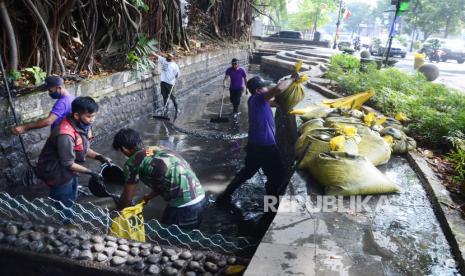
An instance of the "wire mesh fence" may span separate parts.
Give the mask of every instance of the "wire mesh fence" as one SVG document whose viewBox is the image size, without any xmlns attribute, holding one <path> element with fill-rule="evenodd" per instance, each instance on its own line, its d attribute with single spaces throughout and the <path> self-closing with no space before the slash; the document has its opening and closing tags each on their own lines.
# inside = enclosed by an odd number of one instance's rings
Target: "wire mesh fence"
<svg viewBox="0 0 465 276">
<path fill-rule="evenodd" d="M 75 203 L 72 207 L 68 208 L 58 201 L 48 198 L 38 198 L 31 200 L 26 199 L 23 195 L 13 197 L 5 192 L 0 192 L 0 214 L 5 218 L 27 220 L 49 225 L 57 225 L 70 224 L 79 229 L 104 235 L 110 233 L 112 224 L 120 222 L 114 218 L 119 217 L 121 213 L 101 208 L 92 203 L 79 204 Z M 238 254 L 249 251 L 256 247 L 256 243 L 252 242 L 244 237 L 227 237 L 220 234 L 208 235 L 198 230 L 188 231 L 184 231 L 176 225 L 165 226 L 154 219 L 143 222 L 145 230 L 145 239 L 156 244 L 163 244 L 180 247 L 218 252 L 229 254 Z"/>
</svg>

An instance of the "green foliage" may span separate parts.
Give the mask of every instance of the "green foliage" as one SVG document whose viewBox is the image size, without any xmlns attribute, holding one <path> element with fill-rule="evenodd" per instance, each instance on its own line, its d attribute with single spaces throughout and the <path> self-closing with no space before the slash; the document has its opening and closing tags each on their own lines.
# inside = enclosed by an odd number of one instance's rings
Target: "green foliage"
<svg viewBox="0 0 465 276">
<path fill-rule="evenodd" d="M 19 71 L 12 69 L 10 69 L 7 73 L 7 80 L 10 82 L 19 80 L 21 77 L 21 73 Z"/>
<path fill-rule="evenodd" d="M 406 34 L 402 34 L 404 35 L 396 36 L 395 37 L 395 38 L 399 43 L 405 47 L 407 47 L 409 43 L 409 36 Z"/>
<path fill-rule="evenodd" d="M 148 12 L 149 10 L 149 6 L 143 1 L 145 0 L 131 0 L 131 4 L 132 4 L 136 7 L 141 11 L 144 12 Z"/>
<path fill-rule="evenodd" d="M 456 173 L 453 178 L 454 181 L 463 185 L 465 185 L 465 150 L 463 149 L 458 149 L 451 152 L 451 153 L 447 155 L 447 158 L 452 162 L 455 173 Z"/>
<path fill-rule="evenodd" d="M 27 68 L 24 70 L 27 72 L 33 77 L 35 86 L 36 85 L 38 85 L 44 82 L 46 75 L 46 74 L 40 67 L 34 66 L 33 67 Z"/>
<path fill-rule="evenodd" d="M 145 71 L 154 68 L 156 65 L 156 63 L 152 61 L 149 57 L 152 52 L 156 51 L 157 40 L 153 39 L 149 39 L 146 35 L 142 35 L 138 37 L 138 41 L 134 49 L 128 52 L 127 57 L 128 61 L 133 69 L 137 71 Z"/>
<path fill-rule="evenodd" d="M 372 89 L 377 93 L 370 101 L 371 105 L 387 115 L 393 116 L 398 112 L 404 112 L 411 120 L 409 127 L 409 133 L 419 141 L 433 148 L 443 148 L 448 147 L 445 138 L 451 133 L 465 129 L 465 97 L 460 92 L 452 90 L 441 84 L 437 84 L 426 81 L 425 77 L 420 74 L 407 74 L 395 68 L 376 70 L 374 66 L 366 69 L 361 72 L 353 56 L 336 55 L 331 58 L 329 69 L 326 74 L 327 78 L 337 81 L 342 91 L 353 94 Z"/>
<path fill-rule="evenodd" d="M 286 27 L 291 29 L 304 31 L 310 29 L 316 29 L 316 27 L 320 27 L 328 23 L 331 19 L 328 14 L 331 12 L 336 10 L 336 6 L 333 0 L 303 0 L 299 2 L 299 11 L 288 15 L 289 20 Z"/>
</svg>

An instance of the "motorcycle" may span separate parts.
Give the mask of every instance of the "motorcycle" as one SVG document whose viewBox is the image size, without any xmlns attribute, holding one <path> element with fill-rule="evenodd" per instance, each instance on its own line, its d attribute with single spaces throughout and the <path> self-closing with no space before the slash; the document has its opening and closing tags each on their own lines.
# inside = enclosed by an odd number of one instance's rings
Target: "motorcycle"
<svg viewBox="0 0 465 276">
<path fill-rule="evenodd" d="M 436 50 L 432 50 L 428 55 L 429 60 L 432 62 L 440 63 L 438 62 L 442 61 L 443 57 L 445 54 L 445 52 L 443 50 L 439 49 L 434 49 Z"/>
</svg>

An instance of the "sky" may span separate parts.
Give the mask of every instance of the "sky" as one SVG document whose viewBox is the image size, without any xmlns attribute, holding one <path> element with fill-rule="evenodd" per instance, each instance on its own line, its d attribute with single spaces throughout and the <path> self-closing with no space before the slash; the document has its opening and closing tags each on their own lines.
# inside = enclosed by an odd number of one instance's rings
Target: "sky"
<svg viewBox="0 0 465 276">
<path fill-rule="evenodd" d="M 298 3 L 301 1 L 299 0 L 288 0 L 287 9 L 289 14 L 290 13 L 294 13 L 298 11 Z M 377 5 L 375 0 L 346 0 L 346 3 L 361 2 L 367 3 L 373 6 Z"/>
</svg>

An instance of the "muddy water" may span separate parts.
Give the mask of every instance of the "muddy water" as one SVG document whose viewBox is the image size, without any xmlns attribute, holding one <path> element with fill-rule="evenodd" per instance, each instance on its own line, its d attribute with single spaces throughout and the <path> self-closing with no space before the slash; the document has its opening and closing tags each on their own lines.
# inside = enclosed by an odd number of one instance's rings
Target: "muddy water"
<svg viewBox="0 0 465 276">
<path fill-rule="evenodd" d="M 243 96 L 241 101 L 240 114 L 236 117 L 232 116 L 232 106 L 229 101 L 229 90 L 223 91 L 221 77 L 204 86 L 192 96 L 185 97 L 180 103 L 180 113 L 174 122 L 155 119 L 151 117 L 134 122 L 129 126 L 142 134 L 145 145 L 161 145 L 177 151 L 187 160 L 198 177 L 207 193 L 208 198 L 212 199 L 224 189 L 241 167 L 243 158 L 243 148 L 246 142 L 247 134 L 247 108 L 246 103 L 248 96 Z M 211 204 L 206 212 L 200 228 L 203 232 L 212 234 L 218 233 L 228 236 L 247 235 L 252 234 L 240 229 L 241 221 L 259 218 L 262 212 L 263 179 L 262 174 L 258 174 L 233 195 L 234 202 L 240 212 L 220 209 Z M 111 149 L 112 136 L 91 145 L 93 149 L 110 157 L 116 164 L 123 166 L 126 159 L 123 155 Z M 147 204 L 144 210 L 144 219 L 159 219 L 166 204 L 159 196 Z M 223 116 L 230 120 L 226 123 L 211 123 L 209 119 L 219 117 L 218 113 L 220 109 L 222 92 L 225 92 L 223 112 Z M 139 183 L 136 194 L 137 199 L 150 191 L 143 183 Z M 119 194 L 123 187 L 109 187 L 110 191 Z M 173 118 L 175 114 L 169 113 L 169 117 Z"/>
</svg>

